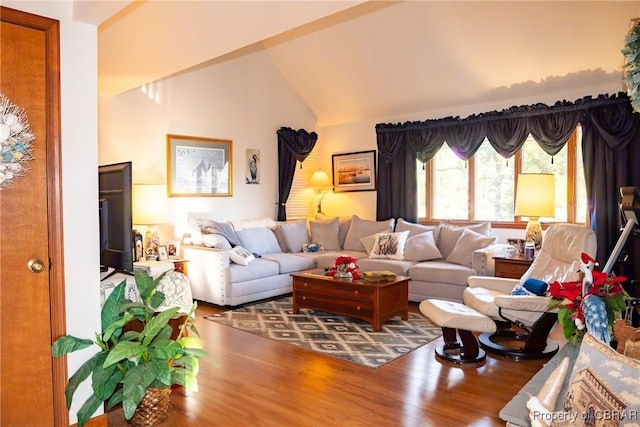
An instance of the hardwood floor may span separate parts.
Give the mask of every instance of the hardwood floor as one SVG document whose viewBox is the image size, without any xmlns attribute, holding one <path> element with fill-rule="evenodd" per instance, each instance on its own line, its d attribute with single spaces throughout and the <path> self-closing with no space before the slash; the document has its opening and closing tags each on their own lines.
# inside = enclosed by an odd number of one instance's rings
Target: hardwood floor
<svg viewBox="0 0 640 427">
<path fill-rule="evenodd" d="M 505 426 L 498 416 L 499 411 L 542 366 L 544 361 L 516 361 L 488 356 L 485 366 L 461 368 L 435 360 L 434 349 L 441 342 L 441 338 L 377 369 L 368 368 L 289 345 L 276 342 L 206 320 L 201 317 L 224 311 L 219 307 L 199 302 L 196 321 L 201 337 L 205 340 L 208 356 L 201 360 L 198 378 L 199 391 L 194 393 L 176 387 L 172 393 L 173 406 L 167 419 L 160 426 L 256 426 L 271 427 L 294 426 L 329 426 L 352 427 L 392 426 L 415 427 L 444 426 Z M 120 408 L 108 413 L 109 426 L 127 426 Z M 412 303 L 409 311 L 418 312 L 417 304 Z"/>
</svg>

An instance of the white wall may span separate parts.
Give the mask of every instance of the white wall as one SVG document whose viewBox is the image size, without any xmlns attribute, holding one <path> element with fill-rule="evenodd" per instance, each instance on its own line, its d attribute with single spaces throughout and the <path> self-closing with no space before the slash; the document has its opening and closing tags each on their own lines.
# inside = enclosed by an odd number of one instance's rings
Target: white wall
<svg viewBox="0 0 640 427">
<path fill-rule="evenodd" d="M 84 338 L 92 338 L 100 328 L 98 217 L 97 212 L 97 88 L 97 28 L 93 26 L 72 21 L 72 1 L 41 2 L 21 1 L 3 1 L 4 6 L 59 20 L 60 25 L 62 165 L 64 247 L 67 333 Z M 85 383 L 76 393 L 70 413 L 70 422 L 75 424 L 77 411 L 91 393 L 89 384 Z M 68 368 L 70 374 L 74 373 L 84 361 L 94 353 L 92 349 L 68 356 Z"/>
<path fill-rule="evenodd" d="M 160 227 L 161 239 L 179 239 L 186 230 L 187 212 L 206 212 L 218 220 L 264 217 L 276 218 L 277 186 L 277 130 L 282 126 L 311 131 L 315 129 L 315 117 L 283 78 L 266 53 L 260 51 L 243 55 L 214 66 L 206 66 L 156 83 L 161 102 L 155 103 L 139 90 L 133 90 L 116 96 L 100 98 L 99 139 L 99 163 L 104 164 L 131 160 L 133 164 L 133 183 L 167 183 L 166 134 L 172 134 L 232 140 L 233 197 L 177 197 L 169 199 L 172 228 Z M 245 149 L 259 149 L 261 156 L 261 183 L 257 185 L 245 185 Z"/>
</svg>

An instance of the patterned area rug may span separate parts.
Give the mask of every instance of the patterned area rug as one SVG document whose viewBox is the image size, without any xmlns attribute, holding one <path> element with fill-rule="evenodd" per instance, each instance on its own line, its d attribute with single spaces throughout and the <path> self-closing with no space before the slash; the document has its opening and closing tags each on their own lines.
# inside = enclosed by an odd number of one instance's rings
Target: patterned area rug
<svg viewBox="0 0 640 427">
<path fill-rule="evenodd" d="M 372 326 L 364 321 L 302 308 L 298 314 L 292 313 L 292 298 L 288 297 L 245 307 L 206 317 L 210 320 L 264 337 L 286 343 L 291 344 L 373 368 L 377 368 L 441 336 L 441 329 L 422 315 L 415 313 L 409 313 L 409 320 L 405 321 L 396 316 L 383 324 L 381 332 L 374 332 Z"/>
</svg>

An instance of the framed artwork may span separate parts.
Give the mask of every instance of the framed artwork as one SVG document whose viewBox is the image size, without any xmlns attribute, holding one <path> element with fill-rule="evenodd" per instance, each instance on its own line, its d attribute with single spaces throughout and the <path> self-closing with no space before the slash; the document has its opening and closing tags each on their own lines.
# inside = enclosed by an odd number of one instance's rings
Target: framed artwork
<svg viewBox="0 0 640 427">
<path fill-rule="evenodd" d="M 365 191 L 369 191 L 376 190 L 376 153 L 374 149 L 370 151 L 365 151 L 332 155 L 332 169 L 334 192 Z"/>
<path fill-rule="evenodd" d="M 254 149 L 246 149 L 245 168 L 245 179 L 246 184 L 260 184 L 260 150 Z"/>
<path fill-rule="evenodd" d="M 164 261 L 169 259 L 168 254 L 168 250 L 167 246 L 162 245 L 157 247 L 158 259 L 160 261 Z"/>
<path fill-rule="evenodd" d="M 167 134 L 167 164 L 168 192 L 170 197 L 183 196 L 189 197 L 206 196 L 232 196 L 232 140 L 227 140 L 175 135 Z"/>
<path fill-rule="evenodd" d="M 173 240 L 175 241 L 168 241 L 166 244 L 168 257 L 171 259 L 178 259 L 180 256 L 180 243 L 182 243 L 178 240 Z"/>
</svg>

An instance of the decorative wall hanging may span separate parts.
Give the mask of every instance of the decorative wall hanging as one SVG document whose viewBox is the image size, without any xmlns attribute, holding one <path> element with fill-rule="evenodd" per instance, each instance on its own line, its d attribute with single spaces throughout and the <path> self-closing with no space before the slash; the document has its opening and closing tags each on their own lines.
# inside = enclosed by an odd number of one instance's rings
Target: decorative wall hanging
<svg viewBox="0 0 640 427">
<path fill-rule="evenodd" d="M 246 184 L 260 184 L 260 150 L 254 149 L 247 149 L 246 152 L 245 166 L 246 168 L 245 176 Z"/>
<path fill-rule="evenodd" d="M 332 168 L 334 192 L 365 191 L 376 190 L 376 159 L 375 150 L 365 151 L 332 155 Z"/>
<path fill-rule="evenodd" d="M 167 135 L 167 157 L 168 161 L 167 168 L 169 196 L 232 196 L 232 140 L 227 140 L 175 135 Z"/>
<path fill-rule="evenodd" d="M 14 179 L 25 174 L 28 171 L 25 166 L 26 162 L 34 158 L 32 150 L 32 142 L 35 138 L 30 129 L 24 109 L 12 103 L 4 94 L 0 93 L 0 190 L 9 187 Z"/>
</svg>

